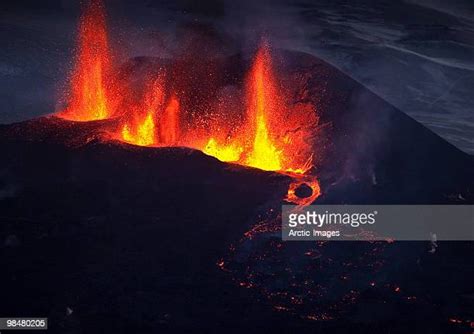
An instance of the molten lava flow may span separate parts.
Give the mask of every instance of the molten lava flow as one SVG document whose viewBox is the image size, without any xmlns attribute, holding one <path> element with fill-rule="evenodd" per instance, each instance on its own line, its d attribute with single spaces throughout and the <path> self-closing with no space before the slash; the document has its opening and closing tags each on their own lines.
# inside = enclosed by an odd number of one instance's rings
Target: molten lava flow
<svg viewBox="0 0 474 334">
<path fill-rule="evenodd" d="M 276 112 L 274 103 L 276 98 L 274 88 L 273 76 L 271 72 L 271 61 L 269 51 L 267 46 L 263 46 L 258 52 L 250 75 L 248 86 L 249 103 L 247 113 L 248 118 L 253 129 L 253 142 L 251 150 L 246 161 L 247 165 L 265 170 L 282 170 L 282 151 L 277 149 L 268 127 L 267 118 L 274 112 Z"/>
<path fill-rule="evenodd" d="M 307 160 L 302 164 L 300 164 L 300 167 L 296 168 L 286 168 L 284 172 L 290 175 L 297 176 L 306 174 L 313 166 L 313 154 L 311 154 Z"/>
<path fill-rule="evenodd" d="M 108 41 L 105 18 L 104 7 L 101 0 L 91 0 L 80 19 L 78 35 L 78 44 L 75 65 L 71 78 L 70 85 L 70 91 L 67 108 L 57 115 L 63 118 L 76 121 L 84 121 L 99 120 L 109 118 L 113 112 L 113 95 L 110 83 L 108 83 L 106 78 L 110 73 L 111 59 Z"/>
<path fill-rule="evenodd" d="M 222 161 L 227 162 L 235 162 L 239 160 L 241 155 L 243 151 L 243 147 L 238 146 L 235 144 L 224 145 L 220 146 L 214 138 L 210 138 L 203 150 L 203 152 L 209 155 L 213 156 Z"/>
<path fill-rule="evenodd" d="M 294 177 L 292 183 L 290 183 L 286 198 L 285 199 L 287 202 L 292 203 L 297 205 L 297 209 L 305 207 L 312 204 L 321 194 L 320 184 L 315 176 L 307 175 L 289 175 Z M 308 197 L 300 197 L 296 194 L 297 189 L 302 186 L 310 187 L 311 193 Z"/>
</svg>

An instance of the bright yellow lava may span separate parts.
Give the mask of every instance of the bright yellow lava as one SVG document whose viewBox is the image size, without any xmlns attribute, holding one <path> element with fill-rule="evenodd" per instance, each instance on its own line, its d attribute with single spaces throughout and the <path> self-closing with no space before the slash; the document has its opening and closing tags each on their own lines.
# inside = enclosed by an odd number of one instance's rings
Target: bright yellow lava
<svg viewBox="0 0 474 334">
<path fill-rule="evenodd" d="M 269 139 L 267 126 L 263 115 L 259 115 L 257 119 L 257 128 L 252 150 L 250 154 L 247 159 L 246 164 L 249 166 L 259 168 L 264 170 L 273 171 L 282 170 L 281 161 L 281 151 L 278 151 Z"/>
<path fill-rule="evenodd" d="M 136 132 L 131 131 L 129 125 L 125 124 L 122 129 L 122 136 L 123 140 L 136 145 L 143 146 L 149 146 L 155 144 L 156 140 L 155 135 L 155 124 L 153 118 L 152 112 L 149 112 L 146 117 L 144 121 L 136 127 Z"/>
<path fill-rule="evenodd" d="M 203 150 L 203 152 L 207 154 L 215 157 L 221 161 L 226 162 L 235 162 L 239 160 L 241 155 L 243 151 L 243 148 L 236 145 L 231 144 L 226 146 L 220 145 L 217 142 L 214 138 L 210 138 L 208 142 Z"/>
<path fill-rule="evenodd" d="M 281 158 L 282 152 L 277 149 L 271 140 L 265 116 L 271 112 L 272 98 L 272 80 L 268 75 L 270 68 L 268 56 L 261 49 L 257 55 L 252 73 L 251 84 L 251 97 L 252 103 L 249 112 L 253 117 L 255 125 L 253 147 L 247 158 L 246 165 L 270 171 L 282 170 Z"/>
</svg>

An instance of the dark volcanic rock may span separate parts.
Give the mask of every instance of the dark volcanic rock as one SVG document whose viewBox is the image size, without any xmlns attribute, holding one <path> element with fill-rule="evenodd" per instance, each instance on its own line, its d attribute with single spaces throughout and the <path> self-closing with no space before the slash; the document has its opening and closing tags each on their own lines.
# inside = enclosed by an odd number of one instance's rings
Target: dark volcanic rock
<svg viewBox="0 0 474 334">
<path fill-rule="evenodd" d="M 99 316 L 105 329 L 118 331 L 157 328 L 195 327 L 201 319 L 209 325 L 218 308 L 225 319 L 230 297 L 221 291 L 231 291 L 233 283 L 216 265 L 231 243 L 252 227 L 258 208 L 273 199 L 279 201 L 286 194 L 289 178 L 285 176 L 222 163 L 197 151 L 185 148 L 142 148 L 114 142 L 105 143 L 91 142 L 80 147 L 67 147 L 49 142 L 1 140 L 0 147 L 4 160 L 3 168 L 9 171 L 8 183 L 14 183 L 20 190 L 16 196 L 2 199 L 0 206 L 1 215 L 0 236 L 16 235 L 22 242 L 21 247 L 11 247 L 10 241 L 0 253 L 0 262 L 4 267 L 0 281 L 10 289 L 0 291 L 1 304 L 0 312 L 20 315 L 41 314 L 50 316 L 52 332 L 63 332 L 70 329 L 64 310 L 71 306 L 80 321 L 74 328 L 94 332 L 100 331 L 102 327 L 95 323 Z M 231 300 L 240 308 L 251 302 L 250 296 L 243 296 L 236 290 Z M 191 306 L 196 315 L 188 315 L 190 309 L 182 310 L 185 304 Z M 125 320 L 117 323 L 117 316 Z"/>
<path fill-rule="evenodd" d="M 315 105 L 320 116 L 320 128 L 316 136 L 318 143 L 315 148 L 316 155 L 319 159 L 315 167 L 316 173 L 320 177 L 323 191 L 323 196 L 317 200 L 321 203 L 370 203 L 403 204 L 456 203 L 465 204 L 474 203 L 474 159 L 447 142 L 355 81 L 325 63 L 305 54 L 294 54 L 282 53 L 283 65 L 281 71 L 289 74 L 284 84 L 290 87 L 295 87 L 295 100 L 304 102 L 309 101 Z"/>
</svg>

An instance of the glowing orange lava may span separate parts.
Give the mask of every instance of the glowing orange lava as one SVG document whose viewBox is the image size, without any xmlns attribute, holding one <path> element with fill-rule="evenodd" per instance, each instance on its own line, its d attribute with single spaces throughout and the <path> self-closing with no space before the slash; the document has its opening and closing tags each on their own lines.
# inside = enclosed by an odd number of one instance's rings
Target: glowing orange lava
<svg viewBox="0 0 474 334">
<path fill-rule="evenodd" d="M 276 114 L 279 106 L 275 103 L 278 97 L 275 91 L 269 48 L 265 45 L 260 48 L 257 54 L 248 81 L 248 98 L 247 115 L 250 125 L 249 132 L 253 138 L 252 146 L 245 162 L 247 165 L 265 170 L 272 170 L 274 171 L 282 169 L 282 150 L 277 148 L 274 133 L 270 131 L 268 124 L 268 118 Z"/>
<path fill-rule="evenodd" d="M 144 118 L 133 125 L 127 123 L 123 126 L 121 131 L 122 139 L 127 142 L 135 144 L 141 146 L 150 146 L 156 143 L 155 127 L 155 123 L 153 113 L 149 112 Z"/>
<path fill-rule="evenodd" d="M 305 176 L 301 175 L 290 175 L 295 179 L 290 183 L 286 198 L 285 199 L 287 202 L 292 203 L 297 205 L 297 209 L 310 205 L 321 195 L 321 191 L 319 183 L 316 177 L 309 175 Z M 311 189 L 311 194 L 307 197 L 297 197 L 296 191 L 299 187 L 305 185 Z"/>
<path fill-rule="evenodd" d="M 223 98 L 216 110 L 204 110 L 203 114 L 209 113 L 215 116 L 208 118 L 195 117 L 200 106 L 189 105 L 189 97 L 194 93 L 182 89 L 178 90 L 184 104 L 183 111 L 179 98 L 175 93 L 176 87 L 170 74 L 165 67 L 161 67 L 158 75 L 152 71 L 146 73 L 139 83 L 114 77 L 111 70 L 112 64 L 102 0 L 90 0 L 80 20 L 76 61 L 70 84 L 70 92 L 66 109 L 58 114 L 62 118 L 77 121 L 88 121 L 115 118 L 108 130 L 113 138 L 138 146 L 186 146 L 198 149 L 222 161 L 235 163 L 270 171 L 280 171 L 297 175 L 304 175 L 312 168 L 314 144 L 312 134 L 319 120 L 313 106 L 304 102 L 289 103 L 291 86 L 284 86 L 274 66 L 269 45 L 264 42 L 257 51 L 245 79 L 243 87 L 235 86 L 243 92 L 237 98 L 227 105 L 227 97 Z M 212 109 L 213 104 L 206 104 L 208 109 Z"/>
<path fill-rule="evenodd" d="M 68 105 L 65 110 L 59 113 L 58 116 L 67 119 L 77 121 L 88 121 L 105 119 L 110 117 L 113 112 L 113 94 L 109 84 L 106 78 L 110 73 L 111 59 L 108 40 L 104 7 L 100 0 L 91 0 L 88 4 L 80 19 L 78 34 L 78 44 L 75 65 L 70 81 L 70 87 L 71 91 L 68 100 Z"/>
<path fill-rule="evenodd" d="M 287 171 L 296 174 L 305 174 L 312 166 L 312 159 L 311 146 L 300 138 L 307 134 L 302 130 L 298 133 L 297 129 L 303 129 L 305 124 L 317 124 L 317 119 L 314 115 L 314 110 L 306 108 L 291 110 L 285 100 L 284 95 L 277 83 L 273 69 L 270 49 L 267 44 L 263 43 L 256 55 L 245 84 L 246 96 L 246 114 L 245 121 L 233 137 L 219 140 L 212 133 L 210 138 L 206 141 L 204 146 L 199 147 L 203 152 L 226 162 L 233 162 L 270 171 Z"/>
<path fill-rule="evenodd" d="M 160 143 L 167 146 L 172 146 L 177 144 L 179 133 L 179 102 L 177 98 L 173 95 L 170 100 L 160 120 Z"/>
<path fill-rule="evenodd" d="M 173 146 L 177 145 L 179 137 L 179 101 L 173 93 L 165 105 L 166 99 L 164 77 L 160 75 L 149 84 L 148 84 L 141 102 L 135 105 L 128 105 L 126 114 L 121 118 L 126 120 L 122 121 L 122 125 L 118 139 L 133 144 L 141 146 Z"/>
<path fill-rule="evenodd" d="M 126 110 L 117 139 L 141 146 L 174 146 L 181 145 L 195 148 L 224 162 L 232 162 L 269 171 L 287 171 L 293 175 L 306 173 L 312 166 L 312 146 L 303 140 L 306 135 L 305 124 L 317 124 L 313 108 L 290 108 L 286 102 L 282 90 L 277 84 L 273 70 L 269 46 L 263 43 L 256 55 L 245 82 L 245 115 L 240 125 L 230 121 L 225 121 L 227 115 L 222 115 L 218 125 L 207 124 L 207 134 L 199 131 L 191 124 L 185 124 L 186 131 L 182 132 L 180 126 L 180 103 L 173 93 L 167 101 L 165 97 L 166 85 L 164 75 L 160 75 L 151 85 L 147 85 L 141 101 L 137 104 L 123 107 Z M 223 137 L 222 133 L 229 134 Z"/>
<path fill-rule="evenodd" d="M 243 147 L 239 146 L 237 144 L 233 143 L 226 145 L 219 145 L 214 138 L 210 138 L 203 150 L 203 152 L 209 155 L 213 156 L 222 161 L 227 162 L 237 162 L 240 158 L 243 151 Z"/>
</svg>

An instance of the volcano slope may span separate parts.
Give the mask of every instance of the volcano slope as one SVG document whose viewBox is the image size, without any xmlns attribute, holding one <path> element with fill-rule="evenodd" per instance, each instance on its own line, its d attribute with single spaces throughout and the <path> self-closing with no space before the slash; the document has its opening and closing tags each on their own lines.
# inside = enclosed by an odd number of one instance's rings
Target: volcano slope
<svg viewBox="0 0 474 334">
<path fill-rule="evenodd" d="M 439 243 L 439 250 L 429 254 L 429 244 L 420 242 L 388 243 L 339 242 L 313 243 L 281 242 L 277 232 L 267 229 L 248 235 L 271 209 L 279 211 L 292 178 L 285 175 L 224 163 L 193 149 L 140 147 L 106 139 L 107 130 L 115 121 L 109 120 L 77 124 L 51 116 L 0 127 L 1 180 L 0 215 L 1 265 L 0 314 L 16 316 L 44 316 L 50 319 L 50 333 L 140 333 L 226 330 L 238 332 L 287 331 L 296 329 L 304 333 L 319 331 L 345 332 L 464 332 L 473 316 L 472 282 L 474 270 L 471 258 L 473 243 Z M 322 193 L 316 203 L 379 204 L 474 204 L 474 164 L 471 158 L 331 66 L 309 55 L 282 51 L 279 55 L 279 71 L 285 74 L 281 84 L 294 87 L 294 103 L 313 103 L 319 112 L 320 125 L 316 131 L 315 165 L 311 172 L 319 177 Z M 239 85 L 245 62 L 239 55 L 223 61 L 228 79 L 216 85 Z M 124 76 L 137 76 L 146 67 L 155 67 L 156 59 L 136 58 L 123 67 Z M 205 88 L 198 79 L 194 84 Z"/>
</svg>

